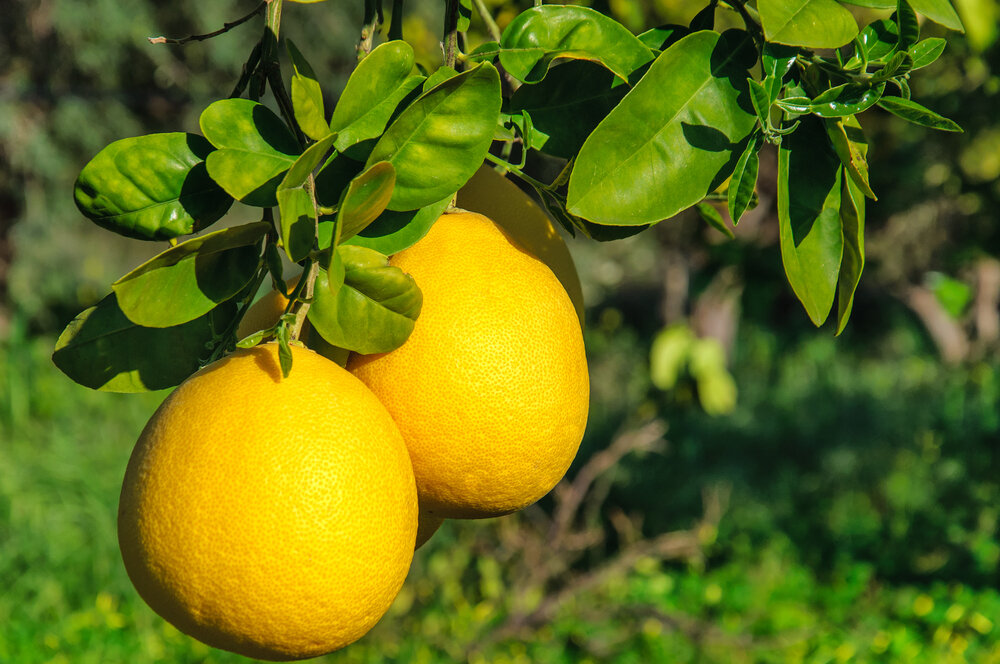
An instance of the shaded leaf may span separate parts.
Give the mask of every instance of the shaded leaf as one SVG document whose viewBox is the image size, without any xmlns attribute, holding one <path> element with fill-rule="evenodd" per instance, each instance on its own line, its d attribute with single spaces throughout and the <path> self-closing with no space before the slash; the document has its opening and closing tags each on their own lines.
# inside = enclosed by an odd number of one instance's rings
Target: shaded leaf
<svg viewBox="0 0 1000 664">
<path fill-rule="evenodd" d="M 276 190 L 276 196 L 280 214 L 280 231 L 283 245 L 290 260 L 296 262 L 304 259 L 315 246 L 319 213 L 315 196 L 313 171 L 324 157 L 337 138 L 337 134 L 328 134 L 325 138 L 310 146 L 294 163 L 288 170 Z"/>
<path fill-rule="evenodd" d="M 412 210 L 429 205 L 458 190 L 480 166 L 492 141 L 494 129 L 498 123 L 500 107 L 500 85 L 498 71 L 488 63 L 483 63 L 443 82 L 420 97 L 403 111 L 389 127 L 375 145 L 366 164 L 366 168 L 379 161 L 388 161 L 396 170 L 396 182 L 388 209 L 399 211 Z"/>
<path fill-rule="evenodd" d="M 661 54 L 638 83 L 589 136 L 580 151 L 570 179 L 567 202 L 570 213 L 596 223 L 612 225 L 637 225 L 658 222 L 700 201 L 730 175 L 738 157 L 739 146 L 757 123 L 746 88 L 747 71 L 733 63 L 733 39 L 750 40 L 742 31 L 729 31 L 726 36 L 705 30 L 682 38 Z"/>
<path fill-rule="evenodd" d="M 112 284 L 119 308 L 130 321 L 145 327 L 168 327 L 182 324 L 201 316 L 238 293 L 250 282 L 260 266 L 262 241 L 270 225 L 258 222 L 225 229 L 194 238 L 170 248 L 144 263 Z"/>
<path fill-rule="evenodd" d="M 813 99 L 809 107 L 811 112 L 825 118 L 840 117 L 860 113 L 876 104 L 884 92 L 885 84 L 881 83 L 873 86 L 853 84 L 845 84 L 828 89 Z"/>
<path fill-rule="evenodd" d="M 779 149 L 777 202 L 779 221 L 779 235 L 782 260 L 789 283 L 814 324 L 819 326 L 826 320 L 832 307 L 840 270 L 844 242 L 840 212 L 842 178 L 840 161 L 834 153 L 818 120 L 807 117 L 796 132 L 784 139 Z"/>
<path fill-rule="evenodd" d="M 811 48 L 837 48 L 850 42 L 858 33 L 858 26 L 850 12 L 835 0 L 759 0 L 758 7 L 762 27 L 768 41 L 787 45 Z"/>
<path fill-rule="evenodd" d="M 874 200 L 878 200 L 869 183 L 869 173 L 866 159 L 867 147 L 867 140 L 857 119 L 853 116 L 848 116 L 838 120 L 827 120 L 826 125 L 827 133 L 838 157 L 845 168 L 848 175 L 866 196 Z"/>
<path fill-rule="evenodd" d="M 337 248 L 344 266 L 344 281 L 341 287 L 330 290 L 326 271 L 320 270 L 316 282 L 313 301 L 308 313 L 309 320 L 316 332 L 332 345 L 365 354 L 391 351 L 401 345 L 411 333 L 422 304 L 422 294 L 413 279 L 398 268 L 389 265 L 387 257 L 381 253 L 359 246 L 343 245 Z"/>
<path fill-rule="evenodd" d="M 295 138 L 278 116 L 262 104 L 244 99 L 225 99 L 213 103 L 202 113 L 199 122 L 204 135 L 217 149 L 208 156 L 206 163 L 209 175 L 230 195 L 248 205 L 267 207 L 276 205 L 275 192 L 284 172 L 294 163 L 301 150 Z"/>
<path fill-rule="evenodd" d="M 204 161 L 213 149 L 207 140 L 198 135 L 177 132 L 147 135 L 118 140 L 105 147 L 83 168 L 74 185 L 74 198 L 77 206 L 84 215 L 102 227 L 124 236 L 143 240 L 166 240 L 201 230 L 222 217 L 231 206 L 233 199 L 208 176 Z"/>
<path fill-rule="evenodd" d="M 762 137 L 758 135 L 749 141 L 738 161 L 731 178 L 727 194 L 727 201 L 730 217 L 734 225 L 738 224 L 742 216 L 749 208 L 755 191 L 759 166 L 759 151 L 763 143 Z"/>
<path fill-rule="evenodd" d="M 690 34 L 691 30 L 686 26 L 680 25 L 668 24 L 653 28 L 642 33 L 637 36 L 638 40 L 651 49 L 663 50 L 686 35 Z"/>
<path fill-rule="evenodd" d="M 920 29 L 916 13 L 910 3 L 905 0 L 898 0 L 897 10 L 894 16 L 899 30 L 899 35 L 896 47 L 898 51 L 906 51 L 919 40 Z"/>
<path fill-rule="evenodd" d="M 417 210 L 401 212 L 386 210 L 362 231 L 345 242 L 346 243 L 371 249 L 387 255 L 392 255 L 414 244 L 427 233 L 435 221 L 442 215 L 453 197 L 450 193 L 447 197 Z M 325 224 L 321 224 L 321 234 L 323 233 Z"/>
<path fill-rule="evenodd" d="M 236 305 L 230 300 L 196 319 L 175 327 L 157 328 L 141 327 L 130 321 L 119 308 L 116 295 L 112 293 L 76 317 L 62 333 L 56 343 L 52 359 L 56 366 L 77 383 L 97 390 L 115 392 L 144 392 L 176 386 L 193 373 L 209 358 L 214 346 L 225 341 L 224 335 L 236 317 Z"/>
<path fill-rule="evenodd" d="M 348 239 L 364 229 L 383 213 L 391 197 L 395 183 L 395 170 L 389 162 L 381 161 L 373 164 L 352 180 L 340 203 L 336 224 L 340 225 L 340 239 Z"/>
<path fill-rule="evenodd" d="M 612 73 L 596 64 L 582 60 L 569 62 L 552 68 L 546 78 L 541 83 L 520 86 L 510 99 L 510 112 L 515 113 L 528 111 L 532 124 L 531 147 L 551 155 L 568 159 L 576 155 L 585 140 L 602 119 L 615 107 L 629 90 L 624 84 L 612 89 L 615 79 Z"/>
<path fill-rule="evenodd" d="M 621 24 L 592 9 L 575 6 L 548 5 L 534 7 L 520 13 L 504 30 L 501 40 L 500 62 L 509 74 L 526 83 L 537 83 L 544 78 L 551 63 L 558 58 L 584 59 L 600 63 L 623 80 L 628 80 L 629 74 L 653 59 L 650 49 Z"/>
<path fill-rule="evenodd" d="M 701 218 L 711 226 L 731 239 L 735 237 L 733 231 L 728 227 L 719 211 L 712 205 L 708 203 L 696 203 L 695 208 Z"/>
<path fill-rule="evenodd" d="M 843 257 L 837 287 L 837 300 L 838 306 L 836 335 L 838 335 L 844 330 L 849 319 L 855 294 L 865 262 L 864 236 L 865 224 L 865 199 L 861 188 L 850 178 L 844 178 L 840 211 L 844 241 Z"/>
</svg>

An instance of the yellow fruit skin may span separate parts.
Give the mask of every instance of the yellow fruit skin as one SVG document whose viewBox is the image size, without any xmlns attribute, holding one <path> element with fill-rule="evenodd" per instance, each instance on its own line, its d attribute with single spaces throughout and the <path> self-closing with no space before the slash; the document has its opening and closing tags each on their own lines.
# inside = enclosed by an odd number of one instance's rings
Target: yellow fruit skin
<svg viewBox="0 0 1000 664">
<path fill-rule="evenodd" d="M 142 432 L 125 472 L 118 518 L 119 543 L 126 570 L 139 593 L 154 610 L 184 632 L 208 644 L 250 657 L 280 661 L 312 657 L 341 648 L 363 636 L 388 609 L 405 579 L 413 554 L 417 523 L 417 498 L 412 468 L 400 433 L 385 409 L 365 386 L 337 365 L 302 347 L 293 347 L 293 368 L 288 378 L 281 378 L 276 343 L 239 351 L 195 373 L 165 400 Z"/>
<path fill-rule="evenodd" d="M 289 300 L 282 294 L 276 290 L 270 290 L 265 294 L 249 308 L 238 326 L 236 336 L 238 340 L 246 337 L 259 330 L 267 329 L 275 325 L 288 306 Z M 285 283 L 288 290 L 294 289 L 301 275 L 297 275 Z"/>
<path fill-rule="evenodd" d="M 571 299 L 548 267 L 509 239 L 499 227 L 480 214 L 460 213 L 443 215 L 420 242 L 394 256 L 390 262 L 413 276 L 423 293 L 423 307 L 410 338 L 399 348 L 385 355 L 351 356 L 347 368 L 371 388 L 396 420 L 411 454 L 422 510 L 444 518 L 483 518 L 514 512 L 540 499 L 562 478 L 573 459 L 583 435 L 588 415 L 589 380 L 580 324 Z"/>
</svg>

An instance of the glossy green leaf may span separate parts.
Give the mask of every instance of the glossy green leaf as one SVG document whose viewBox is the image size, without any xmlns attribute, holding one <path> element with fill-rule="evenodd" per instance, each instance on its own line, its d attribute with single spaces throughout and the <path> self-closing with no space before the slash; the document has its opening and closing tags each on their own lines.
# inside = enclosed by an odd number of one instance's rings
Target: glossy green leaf
<svg viewBox="0 0 1000 664">
<path fill-rule="evenodd" d="M 636 36 L 640 41 L 649 48 L 658 51 L 665 49 L 678 40 L 687 35 L 692 31 L 686 26 L 673 24 L 668 24 L 653 28 L 642 33 Z"/>
<path fill-rule="evenodd" d="M 892 9 L 896 7 L 896 0 L 843 0 L 846 4 L 877 9 Z"/>
<path fill-rule="evenodd" d="M 780 81 L 789 73 L 794 65 L 799 52 L 797 48 L 785 45 L 772 43 L 765 43 L 761 53 L 761 59 L 762 71 L 765 76 L 772 77 Z"/>
<path fill-rule="evenodd" d="M 839 276 L 844 244 L 840 215 L 842 171 L 840 162 L 829 143 L 819 119 L 807 118 L 795 132 L 782 141 L 779 151 L 777 187 L 777 202 L 779 222 L 779 236 L 782 260 L 789 283 L 814 324 L 819 326 L 826 320 L 832 307 Z"/>
<path fill-rule="evenodd" d="M 330 122 L 330 130 L 339 133 L 336 148 L 342 152 L 350 146 L 381 135 L 399 104 L 425 80 L 422 76 L 412 75 L 414 60 L 413 49 L 406 42 L 395 40 L 381 44 L 359 63 L 351 75 L 333 112 Z"/>
<path fill-rule="evenodd" d="M 315 182 L 312 176 L 313 171 L 324 158 L 338 136 L 332 133 L 310 146 L 290 167 L 276 190 L 276 195 L 280 216 L 280 231 L 283 244 L 291 261 L 297 262 L 305 258 L 314 247 L 319 213 L 315 196 Z"/>
<path fill-rule="evenodd" d="M 732 30 L 723 35 L 705 30 L 682 38 L 661 54 L 638 83 L 592 133 L 580 151 L 569 182 L 567 202 L 569 213 L 596 223 L 621 226 L 655 223 L 697 203 L 730 175 L 741 150 L 741 143 L 758 122 L 745 89 L 748 72 L 732 62 L 733 53 L 739 50 L 732 40 L 750 40 L 746 33 Z"/>
<path fill-rule="evenodd" d="M 963 132 L 962 128 L 955 122 L 936 113 L 911 100 L 894 97 L 883 97 L 877 104 L 882 108 L 903 119 L 915 124 L 939 130 L 953 132 Z"/>
<path fill-rule="evenodd" d="M 960 19 L 953 6 L 949 0 L 911 0 L 911 5 L 916 12 L 947 28 L 960 32 L 964 32 L 964 27 Z"/>
<path fill-rule="evenodd" d="M 163 328 L 141 327 L 130 321 L 119 308 L 116 295 L 112 293 L 76 317 L 66 328 L 57 340 L 52 358 L 55 365 L 75 382 L 97 390 L 115 392 L 141 392 L 163 389 L 178 385 L 208 360 L 215 345 L 225 341 L 224 336 L 236 316 L 236 305 L 230 300 L 201 317 L 178 326 Z"/>
<path fill-rule="evenodd" d="M 206 161 L 208 173 L 227 193 L 248 205 L 267 207 L 276 205 L 275 192 L 285 172 L 295 161 L 301 151 L 295 138 L 278 116 L 262 104 L 244 99 L 226 99 L 212 103 L 200 116 L 200 126 L 207 139 L 218 149 L 211 153 Z"/>
<path fill-rule="evenodd" d="M 759 151 L 763 143 L 763 138 L 759 134 L 749 141 L 738 161 L 731 177 L 727 195 L 728 210 L 733 224 L 737 225 L 742 216 L 749 208 L 755 191 L 759 167 Z"/>
<path fill-rule="evenodd" d="M 472 0 L 457 0 L 458 4 L 458 9 L 457 32 L 468 32 L 471 23 L 472 11 Z"/>
<path fill-rule="evenodd" d="M 695 208 L 701 218 L 712 227 L 730 238 L 735 238 L 734 233 L 726 224 L 721 214 L 716 207 L 708 203 L 703 202 L 695 204 Z"/>
<path fill-rule="evenodd" d="M 781 44 L 811 48 L 837 48 L 850 42 L 858 33 L 858 26 L 851 13 L 835 0 L 758 0 L 758 9 L 763 30 L 768 41 Z"/>
<path fill-rule="evenodd" d="M 388 209 L 399 211 L 413 210 L 429 205 L 458 190 L 479 168 L 492 141 L 494 129 L 498 123 L 501 98 L 499 76 L 496 69 L 488 63 L 484 63 L 451 78 L 424 94 L 404 110 L 389 127 L 375 145 L 365 167 L 380 161 L 390 162 L 396 171 L 396 182 Z"/>
<path fill-rule="evenodd" d="M 880 82 L 887 81 L 895 77 L 904 75 L 912 69 L 913 60 L 911 56 L 905 52 L 901 51 L 896 53 L 888 60 L 883 68 L 873 74 L 870 80 L 871 83 L 876 84 Z"/>
<path fill-rule="evenodd" d="M 898 0 L 897 10 L 894 16 L 899 30 L 899 35 L 896 48 L 900 51 L 906 51 L 919 40 L 920 29 L 917 16 L 911 4 L 905 0 Z"/>
<path fill-rule="evenodd" d="M 762 85 L 753 79 L 748 77 L 747 82 L 751 101 L 762 127 L 769 127 L 769 115 L 771 104 L 770 92 Z"/>
<path fill-rule="evenodd" d="M 401 212 L 386 210 L 375 220 L 359 233 L 345 242 L 348 244 L 365 247 L 387 255 L 392 255 L 414 244 L 427 233 L 433 224 L 444 212 L 452 198 L 451 193 L 444 198 L 418 210 Z M 320 224 L 321 240 L 324 229 L 325 224 Z"/>
<path fill-rule="evenodd" d="M 124 236 L 143 240 L 164 240 L 195 232 L 215 222 L 231 207 L 232 199 L 208 176 L 204 161 L 214 148 L 199 135 L 177 132 L 147 135 L 115 141 L 99 152 L 82 170 L 74 185 L 74 198 L 77 206 L 84 215 L 102 227 Z"/>
<path fill-rule="evenodd" d="M 869 183 L 869 172 L 866 158 L 867 150 L 867 140 L 857 119 L 853 115 L 838 119 L 826 121 L 826 129 L 836 154 L 845 168 L 849 177 L 855 184 L 869 199 L 878 200 Z"/>
<path fill-rule="evenodd" d="M 538 84 L 520 86 L 510 99 L 510 112 L 515 113 L 526 111 L 530 114 L 532 128 L 531 147 L 557 157 L 569 159 L 576 155 L 586 138 L 606 115 L 614 108 L 628 91 L 628 86 L 611 87 L 616 78 L 609 71 L 591 62 L 579 60 L 553 67 L 546 78 Z"/>
<path fill-rule="evenodd" d="M 287 189 L 277 189 L 277 200 L 280 216 L 280 226 L 283 244 L 287 255 L 292 262 L 297 262 L 307 257 L 314 247 L 317 230 L 319 213 L 311 190 L 305 186 Z"/>
<path fill-rule="evenodd" d="M 595 10 L 584 7 L 557 5 L 542 5 L 523 11 L 507 26 L 502 35 L 500 60 L 506 71 L 519 80 L 528 83 L 537 83 L 544 78 L 552 62 L 558 58 L 584 59 L 600 63 L 624 81 L 630 74 L 654 58 L 651 50 L 622 25 Z"/>
<path fill-rule="evenodd" d="M 323 269 L 319 272 L 308 317 L 313 329 L 332 345 L 365 354 L 391 351 L 401 345 L 408 337 L 419 314 L 423 296 L 413 279 L 398 268 L 389 265 L 387 257 L 380 253 L 360 246 L 342 245 L 337 249 L 344 264 L 344 284 L 330 291 L 327 274 Z"/>
<path fill-rule="evenodd" d="M 235 295 L 247 285 L 260 267 L 261 243 L 270 225 L 259 222 L 225 229 L 194 238 L 170 248 L 144 263 L 112 284 L 121 311 L 135 324 L 146 327 L 167 327 L 179 325 L 199 317 Z"/>
<path fill-rule="evenodd" d="M 895 50 L 899 37 L 899 29 L 895 22 L 888 19 L 880 19 L 868 24 L 859 34 L 858 41 L 868 61 L 873 62 L 880 61 Z M 856 58 L 847 64 L 858 61 Z"/>
<path fill-rule="evenodd" d="M 292 63 L 294 73 L 291 83 L 291 99 L 295 119 L 303 133 L 314 140 L 320 140 L 329 135 L 331 131 L 325 117 L 325 107 L 321 88 L 313 70 L 307 61 L 291 40 L 286 40 L 287 49 Z"/>
<path fill-rule="evenodd" d="M 864 234 L 865 228 L 865 197 L 860 187 L 850 178 L 844 178 L 840 211 L 844 241 L 843 255 L 837 287 L 837 329 L 836 334 L 840 334 L 845 328 L 852 310 L 854 297 L 865 262 Z"/>
<path fill-rule="evenodd" d="M 392 195 L 395 183 L 395 170 L 390 163 L 383 161 L 373 164 L 352 180 L 344 195 L 339 207 L 337 221 L 340 226 L 340 236 L 342 240 L 352 237 L 364 229 L 383 213 Z"/>
<path fill-rule="evenodd" d="M 458 75 L 457 69 L 444 65 L 439 67 L 424 80 L 421 85 L 423 92 L 427 92 L 445 81 Z"/>
<path fill-rule="evenodd" d="M 881 83 L 873 86 L 853 84 L 845 84 L 828 89 L 813 99 L 810 108 L 811 112 L 825 118 L 840 117 L 860 113 L 876 104 L 884 92 L 885 84 Z"/>
<path fill-rule="evenodd" d="M 945 50 L 947 43 L 945 39 L 941 38 L 931 37 L 923 40 L 915 44 L 910 48 L 909 53 L 913 60 L 913 64 L 912 69 L 916 70 L 928 66 L 937 60 Z"/>
</svg>

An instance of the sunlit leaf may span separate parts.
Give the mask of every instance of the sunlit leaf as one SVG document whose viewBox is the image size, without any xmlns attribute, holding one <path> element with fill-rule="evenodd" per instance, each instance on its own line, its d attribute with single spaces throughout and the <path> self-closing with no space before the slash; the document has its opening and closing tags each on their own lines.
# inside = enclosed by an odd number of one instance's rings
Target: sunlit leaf
<svg viewBox="0 0 1000 664">
<path fill-rule="evenodd" d="M 294 74 L 291 83 L 291 98 L 295 119 L 304 134 L 315 140 L 320 140 L 327 136 L 331 131 L 325 117 L 325 110 L 322 92 L 314 72 L 304 57 L 291 40 L 286 40 L 286 44 L 293 67 Z"/>
<path fill-rule="evenodd" d="M 164 240 L 195 232 L 210 225 L 226 213 L 234 200 L 208 176 L 204 161 L 214 149 L 202 136 L 178 132 L 147 135 L 115 141 L 103 149 L 84 167 L 74 185 L 74 198 L 77 206 L 83 214 L 100 226 L 127 237 L 148 240 Z"/>
<path fill-rule="evenodd" d="M 865 230 L 865 195 L 852 178 L 845 178 L 843 185 L 840 213 L 843 228 L 844 248 L 837 288 L 837 301 L 838 305 L 836 334 L 840 334 L 845 328 L 851 314 L 855 294 L 865 262 L 864 234 Z"/>
<path fill-rule="evenodd" d="M 781 44 L 811 48 L 837 48 L 850 42 L 858 33 L 858 26 L 851 13 L 835 0 L 759 0 L 758 7 L 762 27 L 768 41 Z"/>
<path fill-rule="evenodd" d="M 962 128 L 955 122 L 936 113 L 911 100 L 904 99 L 897 97 L 884 97 L 877 103 L 880 107 L 901 118 L 915 124 L 943 131 L 956 132 L 963 132 Z"/>
<path fill-rule="evenodd" d="M 182 324 L 201 316 L 238 293 L 249 283 L 261 264 L 261 243 L 269 228 L 267 223 L 252 223 L 221 230 L 194 238 L 170 248 L 123 276 L 112 285 L 120 309 L 130 321 L 145 327 L 168 327 Z"/>
</svg>

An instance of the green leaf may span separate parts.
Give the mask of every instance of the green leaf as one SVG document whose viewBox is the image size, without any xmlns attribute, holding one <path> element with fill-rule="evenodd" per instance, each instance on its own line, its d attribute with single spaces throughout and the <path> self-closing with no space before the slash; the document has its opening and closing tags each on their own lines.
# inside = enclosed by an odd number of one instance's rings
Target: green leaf
<svg viewBox="0 0 1000 664">
<path fill-rule="evenodd" d="M 430 74 L 422 83 L 422 91 L 427 92 L 445 81 L 458 75 L 458 71 L 450 66 L 443 65 Z"/>
<path fill-rule="evenodd" d="M 592 9 L 575 6 L 548 5 L 534 7 L 520 13 L 504 30 L 501 41 L 500 61 L 507 72 L 519 80 L 528 83 L 537 83 L 544 78 L 552 61 L 558 58 L 584 59 L 600 63 L 626 82 L 630 74 L 654 58 L 650 49 L 621 24 Z"/>
<path fill-rule="evenodd" d="M 874 73 L 870 80 L 873 84 L 888 80 L 906 73 L 912 69 L 912 57 L 906 52 L 901 51 L 894 54 L 885 65 L 882 69 Z"/>
<path fill-rule="evenodd" d="M 546 78 L 538 84 L 520 86 L 510 99 L 510 111 L 515 114 L 526 111 L 530 114 L 533 129 L 530 147 L 558 157 L 569 159 L 576 155 L 586 138 L 606 115 L 614 108 L 628 91 L 628 86 L 622 85 L 612 88 L 615 78 L 609 71 L 591 62 L 579 60 L 553 67 Z"/>
<path fill-rule="evenodd" d="M 102 227 L 124 236 L 143 240 L 166 240 L 201 230 L 222 217 L 231 206 L 233 200 L 208 175 L 203 161 L 214 149 L 204 138 L 195 134 L 177 132 L 147 135 L 115 141 L 103 149 L 83 168 L 74 186 L 74 198 L 77 206 L 84 215 Z"/>
<path fill-rule="evenodd" d="M 880 107 L 901 118 L 915 124 L 939 130 L 953 132 L 963 132 L 962 128 L 955 122 L 936 113 L 911 100 L 894 97 L 884 97 L 877 103 Z"/>
<path fill-rule="evenodd" d="M 911 5 L 916 12 L 947 28 L 960 32 L 964 32 L 964 27 L 958 15 L 949 0 L 912 0 Z"/>
<path fill-rule="evenodd" d="M 295 119 L 303 133 L 314 140 L 320 140 L 329 135 L 331 131 L 325 117 L 325 110 L 322 92 L 313 70 L 304 57 L 291 40 L 286 40 L 287 49 L 293 66 L 294 73 L 291 83 L 291 99 Z"/>
<path fill-rule="evenodd" d="M 374 221 L 358 234 L 346 241 L 347 244 L 365 247 L 387 255 L 392 255 L 414 244 L 426 234 L 434 223 L 444 212 L 453 197 L 450 193 L 444 198 L 417 210 L 401 212 L 386 210 Z M 321 235 L 325 227 L 331 225 L 321 224 Z"/>
<path fill-rule="evenodd" d="M 885 84 L 881 83 L 873 86 L 854 84 L 845 84 L 828 89 L 813 99 L 810 108 L 811 112 L 821 117 L 829 118 L 853 115 L 860 113 L 876 104 L 884 92 Z"/>
<path fill-rule="evenodd" d="M 729 31 L 724 35 L 706 30 L 684 37 L 661 54 L 638 83 L 592 133 L 581 149 L 569 182 L 567 205 L 570 213 L 596 223 L 612 225 L 637 225 L 658 222 L 698 202 L 730 176 L 738 156 L 741 143 L 758 122 L 746 93 L 747 71 L 731 60 L 739 49 L 733 40 L 750 40 L 742 31 Z"/>
<path fill-rule="evenodd" d="M 770 43 L 765 43 L 761 53 L 762 72 L 765 76 L 774 78 L 780 81 L 789 73 L 794 65 L 799 53 L 799 49 L 785 45 Z"/>
<path fill-rule="evenodd" d="M 388 209 L 399 211 L 412 210 L 429 205 L 458 190 L 475 172 L 481 164 L 492 141 L 494 129 L 498 123 L 501 98 L 499 76 L 496 69 L 488 63 L 484 63 L 451 78 L 425 93 L 403 111 L 389 127 L 375 145 L 366 164 L 366 168 L 379 161 L 388 161 L 396 170 L 396 182 Z"/>
<path fill-rule="evenodd" d="M 844 248 L 837 288 L 837 300 L 838 306 L 836 335 L 839 335 L 845 328 L 852 310 L 854 297 L 865 262 L 864 236 L 865 226 L 865 197 L 861 188 L 850 178 L 844 178 L 840 211 L 844 241 Z"/>
<path fill-rule="evenodd" d="M 373 164 L 352 180 L 339 206 L 336 223 L 340 225 L 340 239 L 349 239 L 364 229 L 382 214 L 392 195 L 395 183 L 395 170 L 389 162 L 381 161 Z"/>
<path fill-rule="evenodd" d="M 827 139 L 819 120 L 806 117 L 797 131 L 787 137 L 779 148 L 777 195 L 780 245 L 783 263 L 789 283 L 814 324 L 818 326 L 825 321 L 832 307 L 840 270 L 844 241 L 840 220 L 841 165 Z"/>
<path fill-rule="evenodd" d="M 471 0 L 458 0 L 458 9 L 457 32 L 468 32 L 471 23 L 472 9 L 472 4 Z"/>
<path fill-rule="evenodd" d="M 129 320 L 140 326 L 161 328 L 179 325 L 199 317 L 234 296 L 248 284 L 261 265 L 261 242 L 269 228 L 269 224 L 259 222 L 225 229 L 194 238 L 170 248 L 144 263 L 112 284 L 119 308 Z"/>
<path fill-rule="evenodd" d="M 917 16 L 911 4 L 905 0 L 898 0 L 897 10 L 894 16 L 899 30 L 899 34 L 896 49 L 900 51 L 905 51 L 915 44 L 919 38 L 920 30 Z"/>
<path fill-rule="evenodd" d="M 867 56 L 868 60 L 872 62 L 880 61 L 895 50 L 899 39 L 899 29 L 896 23 L 888 19 L 880 19 L 871 23 L 864 28 L 859 35 L 860 46 Z"/>
<path fill-rule="evenodd" d="M 941 38 L 931 37 L 923 40 L 915 44 L 910 48 L 909 53 L 913 59 L 913 70 L 919 69 L 928 66 L 937 60 L 945 50 L 947 43 L 945 39 Z"/>
<path fill-rule="evenodd" d="M 290 260 L 296 262 L 305 258 L 314 247 L 319 213 L 315 197 L 315 183 L 312 173 L 325 156 L 337 138 L 337 134 L 328 134 L 325 138 L 310 146 L 294 163 L 288 170 L 276 190 L 276 196 L 280 214 L 280 230 L 283 244 Z"/>
<path fill-rule="evenodd" d="M 770 93 L 760 83 L 749 77 L 747 81 L 751 101 L 762 127 L 767 128 L 769 125 L 769 117 L 771 102 Z"/>
<path fill-rule="evenodd" d="M 636 37 L 648 48 L 660 51 L 666 48 L 683 37 L 691 33 L 691 31 L 687 26 L 672 24 L 667 24 L 645 31 Z"/>
<path fill-rule="evenodd" d="M 304 187 L 286 189 L 278 189 L 277 194 L 277 200 L 280 216 L 280 225 L 283 243 L 287 255 L 292 262 L 297 262 L 307 257 L 314 246 L 314 239 L 317 235 L 318 213 L 314 198 L 310 191 Z"/>
<path fill-rule="evenodd" d="M 414 63 L 413 48 L 405 42 L 394 40 L 379 45 L 357 65 L 350 77 L 333 112 L 330 122 L 330 130 L 339 133 L 335 146 L 341 152 L 353 145 L 381 135 L 400 103 L 421 84 L 425 77 L 411 74 Z"/>
<path fill-rule="evenodd" d="M 175 327 L 159 328 L 141 327 L 130 321 L 118 306 L 116 294 L 112 293 L 76 317 L 62 333 L 56 343 L 52 359 L 56 366 L 77 383 L 97 390 L 115 392 L 144 392 L 176 386 L 200 367 L 201 363 L 208 360 L 215 345 L 225 341 L 224 335 L 235 318 L 236 306 L 232 301 L 228 301 L 199 318 Z"/>
<path fill-rule="evenodd" d="M 364 168 L 363 162 L 356 161 L 345 155 L 335 154 L 320 168 L 315 177 L 315 195 L 319 204 L 328 207 L 338 206 L 344 190 L 350 183 Z"/>
<path fill-rule="evenodd" d="M 276 205 L 275 192 L 284 172 L 293 164 L 301 151 L 295 138 L 279 117 L 262 104 L 244 99 L 228 99 L 214 102 L 200 116 L 200 126 L 207 139 L 218 149 L 210 154 L 206 162 L 209 175 L 230 195 L 246 204 L 261 207 Z"/>
<path fill-rule="evenodd" d="M 343 245 L 337 248 L 345 268 L 343 287 L 330 291 L 327 272 L 320 270 L 316 282 L 313 301 L 308 313 L 309 320 L 315 330 L 331 345 L 365 354 L 391 351 L 401 345 L 411 333 L 422 304 L 422 294 L 413 279 L 398 268 L 389 265 L 385 255 L 360 246 Z"/>
<path fill-rule="evenodd" d="M 769 42 L 809 48 L 837 48 L 850 42 L 858 33 L 858 27 L 851 13 L 835 0 L 759 0 L 758 9 L 765 36 Z"/>
<path fill-rule="evenodd" d="M 726 224 L 720 212 L 712 205 L 708 203 L 696 203 L 695 208 L 701 218 L 711 226 L 731 239 L 735 237 L 734 233 Z"/>
<path fill-rule="evenodd" d="M 857 119 L 853 116 L 849 116 L 836 120 L 826 120 L 826 129 L 836 154 L 845 168 L 849 177 L 855 184 L 869 199 L 878 200 L 869 183 L 869 173 L 866 159 L 867 149 L 867 140 Z"/>
<path fill-rule="evenodd" d="M 749 208 L 756 187 L 759 165 L 759 152 L 763 143 L 762 137 L 758 135 L 749 141 L 738 161 L 731 177 L 727 195 L 727 200 L 730 217 L 734 225 L 738 224 L 742 216 Z"/>
</svg>

